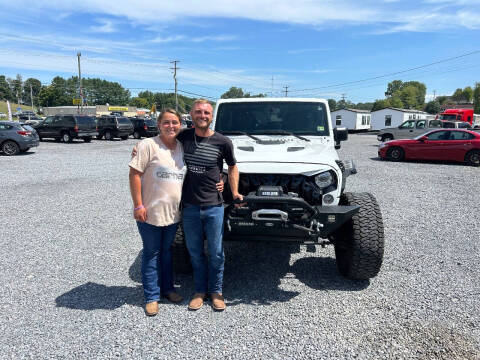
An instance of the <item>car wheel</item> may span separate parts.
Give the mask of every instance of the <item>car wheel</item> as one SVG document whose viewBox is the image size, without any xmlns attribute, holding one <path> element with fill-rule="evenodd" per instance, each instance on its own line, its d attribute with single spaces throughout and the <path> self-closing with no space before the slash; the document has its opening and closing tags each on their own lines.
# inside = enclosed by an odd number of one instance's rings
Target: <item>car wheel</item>
<svg viewBox="0 0 480 360">
<path fill-rule="evenodd" d="M 140 133 L 136 131 L 133 133 L 133 137 L 136 139 L 140 139 L 141 137 Z"/>
<path fill-rule="evenodd" d="M 69 143 L 73 141 L 73 140 L 69 133 L 68 132 L 64 132 L 62 135 L 62 141 L 65 143 Z"/>
<path fill-rule="evenodd" d="M 92 137 L 88 136 L 89 137 L 84 137 L 83 139 L 85 143 L 90 143 L 92 141 Z"/>
<path fill-rule="evenodd" d="M 403 160 L 404 156 L 404 151 L 401 147 L 395 146 L 388 150 L 387 155 L 388 158 L 393 161 L 399 161 Z"/>
<path fill-rule="evenodd" d="M 105 139 L 110 141 L 113 140 L 113 137 L 110 131 L 106 131 L 105 134 Z"/>
<path fill-rule="evenodd" d="M 13 141 L 7 140 L 2 145 L 2 150 L 5 155 L 10 156 L 16 155 L 20 152 L 20 148 L 18 144 L 17 143 Z"/>
<path fill-rule="evenodd" d="M 382 138 L 382 142 L 390 141 L 393 140 L 393 136 L 389 134 L 385 135 Z"/>
<path fill-rule="evenodd" d="M 123 140 L 127 140 L 128 139 L 128 135 L 124 136 L 121 136 L 122 141 Z"/>
<path fill-rule="evenodd" d="M 364 280 L 375 277 L 380 270 L 383 261 L 384 247 L 384 230 L 381 212 L 378 204 L 374 196 L 369 193 L 344 193 L 341 198 L 341 205 L 356 205 L 360 206 L 359 211 L 333 235 L 333 239 L 337 265 L 339 271 L 341 275 L 351 279 Z"/>
<path fill-rule="evenodd" d="M 179 224 L 172 247 L 172 258 L 174 270 L 175 274 L 189 274 L 192 272 L 192 268 L 189 254 L 185 243 L 185 239 L 182 225 Z"/>
<path fill-rule="evenodd" d="M 98 140 L 101 140 L 103 137 L 103 135 L 100 135 L 100 134 L 96 136 L 97 141 Z"/>
<path fill-rule="evenodd" d="M 473 150 L 468 153 L 467 154 L 465 158 L 466 161 L 469 165 L 477 167 L 480 166 L 480 151 L 476 150 Z"/>
</svg>

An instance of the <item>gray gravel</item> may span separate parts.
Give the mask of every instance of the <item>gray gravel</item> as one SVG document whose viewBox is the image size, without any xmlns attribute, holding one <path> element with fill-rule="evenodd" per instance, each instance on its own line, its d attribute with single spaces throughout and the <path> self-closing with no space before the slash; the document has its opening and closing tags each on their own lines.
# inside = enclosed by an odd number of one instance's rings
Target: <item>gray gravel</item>
<svg viewBox="0 0 480 360">
<path fill-rule="evenodd" d="M 127 177 L 129 152 L 136 140 L 66 144 L 43 141 L 37 150 L 14 157 L 0 156 L 1 225 L 0 240 L 2 255 L 0 262 L 2 289 L 0 296 L 0 358 L 229 358 L 242 359 L 246 358 L 427 359 L 480 359 L 480 267 L 479 263 L 480 215 L 480 169 L 457 164 L 408 162 L 398 163 L 378 161 L 375 135 L 352 135 L 339 152 L 342 158 L 355 160 L 360 173 L 348 179 L 348 191 L 369 191 L 377 197 L 383 212 L 386 236 L 386 255 L 380 275 L 368 282 L 356 282 L 343 279 L 336 271 L 333 248 L 277 244 L 252 244 L 228 243 L 224 290 L 229 306 L 224 313 L 214 313 L 209 305 L 196 312 L 186 311 L 187 300 L 180 305 L 161 302 L 159 316 L 151 318 L 144 317 L 139 265 L 140 239 L 132 219 Z M 176 279 L 179 292 L 187 298 L 193 293 L 191 277 L 181 276 Z"/>
</svg>

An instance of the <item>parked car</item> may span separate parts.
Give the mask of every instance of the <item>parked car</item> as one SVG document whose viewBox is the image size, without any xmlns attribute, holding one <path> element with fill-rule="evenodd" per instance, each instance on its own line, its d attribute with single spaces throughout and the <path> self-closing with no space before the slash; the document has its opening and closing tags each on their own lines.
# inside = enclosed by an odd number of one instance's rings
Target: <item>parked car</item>
<svg viewBox="0 0 480 360">
<path fill-rule="evenodd" d="M 18 117 L 19 121 L 29 125 L 36 125 L 43 121 L 43 119 L 35 115 L 19 115 Z"/>
<path fill-rule="evenodd" d="M 136 117 L 130 119 L 133 126 L 133 136 L 135 139 L 139 139 L 142 137 L 152 137 L 158 135 L 159 131 L 157 126 L 157 122 L 155 120 Z"/>
<path fill-rule="evenodd" d="M 472 129 L 472 128 L 471 124 L 465 121 L 442 121 L 442 127 L 445 128 L 453 128 L 468 129 Z"/>
<path fill-rule="evenodd" d="M 27 152 L 30 148 L 39 146 L 39 138 L 37 132 L 33 128 L 28 125 L 16 122 L 2 121 L 0 124 L 0 149 L 3 153 L 3 154 L 8 156 L 15 155 L 21 152 Z"/>
<path fill-rule="evenodd" d="M 98 132 L 97 139 L 102 139 L 104 136 L 106 140 L 112 140 L 115 138 L 121 138 L 122 140 L 126 140 L 130 134 L 133 134 L 134 130 L 132 122 L 128 118 L 123 116 L 107 115 L 103 115 L 97 119 Z"/>
<path fill-rule="evenodd" d="M 62 115 L 48 116 L 43 121 L 38 124 L 33 126 L 38 133 L 40 140 L 47 138 L 53 138 L 57 140 L 62 140 L 66 143 L 71 142 L 75 139 L 83 139 L 86 143 L 91 142 L 93 136 L 97 136 L 98 134 L 94 117 L 85 115 L 61 114 Z"/>
<path fill-rule="evenodd" d="M 442 128 L 443 124 L 441 120 L 435 120 L 421 119 L 419 120 L 410 120 L 406 121 L 397 127 L 391 127 L 380 130 L 377 136 L 378 140 L 383 142 L 392 140 L 397 139 L 410 139 L 425 133 L 430 130 L 437 128 Z"/>
<path fill-rule="evenodd" d="M 480 166 L 480 134 L 474 131 L 458 129 L 442 129 L 428 132 L 413 139 L 394 140 L 385 142 L 379 145 L 378 154 L 380 158 L 396 161 L 415 159 L 422 160 L 437 160 L 461 162 L 465 162 L 473 166 Z"/>
</svg>

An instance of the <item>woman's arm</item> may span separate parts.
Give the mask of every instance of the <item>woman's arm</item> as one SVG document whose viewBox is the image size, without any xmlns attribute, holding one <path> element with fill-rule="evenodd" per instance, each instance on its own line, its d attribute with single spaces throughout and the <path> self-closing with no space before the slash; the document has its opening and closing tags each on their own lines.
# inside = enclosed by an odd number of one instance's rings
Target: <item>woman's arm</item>
<svg viewBox="0 0 480 360">
<path fill-rule="evenodd" d="M 134 219 L 141 222 L 145 222 L 147 218 L 146 210 L 143 206 L 141 195 L 141 177 L 142 173 L 130 167 L 129 177 L 130 189 L 131 194 L 134 208 Z"/>
</svg>

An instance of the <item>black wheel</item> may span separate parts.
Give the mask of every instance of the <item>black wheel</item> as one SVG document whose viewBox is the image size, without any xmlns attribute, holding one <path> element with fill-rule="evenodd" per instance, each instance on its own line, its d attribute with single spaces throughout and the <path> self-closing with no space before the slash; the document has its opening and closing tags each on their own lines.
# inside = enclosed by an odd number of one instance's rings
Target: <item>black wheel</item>
<svg viewBox="0 0 480 360">
<path fill-rule="evenodd" d="M 358 212 L 334 234 L 333 238 L 334 242 L 337 266 L 340 273 L 344 276 L 351 279 L 365 280 L 376 276 L 380 270 L 383 261 L 384 245 L 384 230 L 381 212 L 378 204 L 375 198 L 369 193 L 343 193 L 341 200 L 341 205 L 357 205 L 361 207 Z"/>
<path fill-rule="evenodd" d="M 174 242 L 172 246 L 172 256 L 174 271 L 177 274 L 189 274 L 192 272 L 192 268 L 189 255 L 188 250 L 185 243 L 184 234 L 182 225 L 180 224 L 178 227 Z"/>
<path fill-rule="evenodd" d="M 465 159 L 466 161 L 469 165 L 477 167 L 480 166 L 480 151 L 478 150 L 472 150 L 466 154 Z"/>
<path fill-rule="evenodd" d="M 103 137 L 104 136 L 100 134 L 96 136 L 96 138 L 97 140 L 101 140 Z"/>
<path fill-rule="evenodd" d="M 404 151 L 401 147 L 395 146 L 388 150 L 387 154 L 387 158 L 393 161 L 400 161 L 404 159 L 404 155 L 405 155 Z"/>
<path fill-rule="evenodd" d="M 90 136 L 86 137 L 83 138 L 83 139 L 85 143 L 90 143 L 92 141 L 92 137 Z"/>
<path fill-rule="evenodd" d="M 136 139 L 140 139 L 141 137 L 140 133 L 137 131 L 136 130 L 133 134 L 133 137 Z"/>
<path fill-rule="evenodd" d="M 393 140 L 393 136 L 390 134 L 385 134 L 387 135 L 383 135 L 382 140 L 382 142 L 390 141 Z"/>
<path fill-rule="evenodd" d="M 26 148 L 22 150 L 19 151 L 22 153 L 24 153 L 28 151 L 29 149 L 30 151 L 30 148 Z"/>
<path fill-rule="evenodd" d="M 127 140 L 128 139 L 128 135 L 124 136 L 119 137 L 123 140 Z"/>
<path fill-rule="evenodd" d="M 65 143 L 69 143 L 73 141 L 72 137 L 71 136 L 68 132 L 64 132 L 62 135 L 62 141 Z"/>
<path fill-rule="evenodd" d="M 106 131 L 105 134 L 105 139 L 110 141 L 114 139 L 112 133 L 110 131 Z"/>
<path fill-rule="evenodd" d="M 17 143 L 13 141 L 8 140 L 4 142 L 1 147 L 2 151 L 5 155 L 10 156 L 16 155 L 20 152 L 20 148 L 18 144 Z"/>
</svg>

